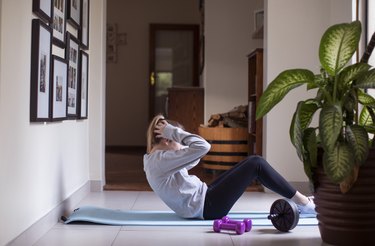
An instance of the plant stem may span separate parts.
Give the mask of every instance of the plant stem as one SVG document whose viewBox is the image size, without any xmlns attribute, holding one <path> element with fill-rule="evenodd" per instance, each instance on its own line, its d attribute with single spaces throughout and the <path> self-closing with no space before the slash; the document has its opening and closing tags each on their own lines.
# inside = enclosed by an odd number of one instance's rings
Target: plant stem
<svg viewBox="0 0 375 246">
<path fill-rule="evenodd" d="M 335 75 L 334 83 L 333 98 L 333 103 L 337 103 L 336 102 L 337 94 L 336 96 L 337 90 L 338 76 Z"/>
</svg>

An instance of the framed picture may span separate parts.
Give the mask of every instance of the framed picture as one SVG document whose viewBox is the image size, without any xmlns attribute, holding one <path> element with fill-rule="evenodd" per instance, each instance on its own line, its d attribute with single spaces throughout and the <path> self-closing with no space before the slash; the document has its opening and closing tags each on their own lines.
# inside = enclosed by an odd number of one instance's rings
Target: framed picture
<svg viewBox="0 0 375 246">
<path fill-rule="evenodd" d="M 81 23 L 80 25 L 81 15 L 81 0 L 68 0 L 67 13 L 67 19 L 72 25 L 78 29 L 80 29 Z"/>
<path fill-rule="evenodd" d="M 51 64 L 52 42 L 52 28 L 39 19 L 33 19 L 32 24 L 31 65 L 31 70 L 30 108 L 30 122 L 49 121 L 50 105 L 50 70 Z"/>
<path fill-rule="evenodd" d="M 264 10 L 257 10 L 255 11 L 254 12 L 254 30 L 257 30 L 263 27 L 264 21 Z"/>
<path fill-rule="evenodd" d="M 126 45 L 127 43 L 127 33 L 118 33 L 117 36 L 117 45 Z"/>
<path fill-rule="evenodd" d="M 67 32 L 67 44 L 65 52 L 66 52 L 65 56 L 68 61 L 68 89 L 67 94 L 68 92 L 67 101 L 67 116 L 72 119 L 77 118 L 78 114 L 77 105 L 78 87 L 77 89 L 78 81 L 78 76 L 79 72 L 78 69 L 80 68 L 79 63 L 79 53 L 80 49 L 79 42 L 71 33 Z"/>
<path fill-rule="evenodd" d="M 117 24 L 113 24 L 107 23 L 107 51 L 107 62 L 110 63 L 116 63 L 117 61 Z"/>
<path fill-rule="evenodd" d="M 51 82 L 51 106 L 50 117 L 52 121 L 63 120 L 67 118 L 67 80 L 68 62 L 64 59 L 58 56 L 52 55 L 52 70 L 51 75 L 52 73 Z"/>
<path fill-rule="evenodd" d="M 89 70 L 88 72 L 89 66 L 89 57 L 87 53 L 81 50 L 80 53 L 80 67 L 81 65 L 79 80 L 79 91 L 78 89 L 79 97 L 79 101 L 78 105 L 79 109 L 79 113 L 78 118 L 83 119 L 87 119 L 88 117 L 88 80 Z"/>
<path fill-rule="evenodd" d="M 32 10 L 36 15 L 48 23 L 51 23 L 52 21 L 52 4 L 53 0 L 33 0 Z"/>
<path fill-rule="evenodd" d="M 53 12 L 52 17 L 53 37 L 53 43 L 62 48 L 65 48 L 66 39 L 65 41 L 66 35 L 65 36 L 66 30 L 66 0 L 53 0 Z"/>
<path fill-rule="evenodd" d="M 90 0 L 81 0 L 81 27 L 79 30 L 79 38 L 81 42 L 81 48 L 87 50 L 89 49 L 89 22 L 90 4 Z"/>
</svg>

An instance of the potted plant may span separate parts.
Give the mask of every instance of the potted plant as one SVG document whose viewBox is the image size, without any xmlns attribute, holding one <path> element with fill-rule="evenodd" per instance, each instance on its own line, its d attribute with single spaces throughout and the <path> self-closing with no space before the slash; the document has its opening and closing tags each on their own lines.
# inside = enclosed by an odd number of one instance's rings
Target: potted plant
<svg viewBox="0 0 375 246">
<path fill-rule="evenodd" d="M 334 244 L 366 245 L 370 242 L 374 242 L 373 237 L 375 233 L 375 172 L 370 169 L 364 169 L 375 165 L 375 142 L 371 135 L 375 133 L 375 98 L 365 92 L 367 88 L 375 88 L 375 71 L 364 59 L 360 62 L 349 64 L 359 44 L 361 33 L 361 24 L 358 20 L 353 22 L 334 25 L 328 28 L 321 38 L 319 50 L 319 57 L 321 66 L 320 73 L 316 74 L 306 69 L 290 69 L 282 72 L 268 85 L 260 99 L 257 107 L 256 118 L 259 119 L 265 115 L 286 96 L 289 91 L 302 85 L 306 85 L 308 90 L 316 89 L 315 97 L 298 102 L 290 127 L 290 138 L 304 167 L 305 172 L 313 186 L 319 227 L 323 241 Z M 367 59 L 373 48 L 368 45 L 366 52 Z M 359 182 L 363 175 L 365 182 Z M 344 208 L 345 201 L 350 208 Z M 363 220 L 370 218 L 371 223 Z M 338 237 L 332 233 L 339 233 Z M 343 219 L 350 218 L 349 222 Z"/>
</svg>

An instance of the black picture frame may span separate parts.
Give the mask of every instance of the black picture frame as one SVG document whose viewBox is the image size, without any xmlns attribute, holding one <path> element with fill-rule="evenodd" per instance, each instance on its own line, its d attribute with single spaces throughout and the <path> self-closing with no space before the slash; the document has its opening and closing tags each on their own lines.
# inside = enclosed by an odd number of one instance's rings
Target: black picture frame
<svg viewBox="0 0 375 246">
<path fill-rule="evenodd" d="M 52 21 L 52 13 L 53 0 L 33 0 L 32 8 L 33 12 L 34 13 L 40 18 L 48 23 L 51 23 Z"/>
<path fill-rule="evenodd" d="M 65 57 L 68 62 L 68 77 L 67 75 L 68 83 L 68 89 L 67 94 L 68 92 L 67 105 L 67 115 L 69 119 L 76 119 L 78 116 L 78 110 L 77 103 L 79 99 L 78 88 L 78 77 L 80 73 L 79 71 L 80 67 L 79 63 L 79 59 L 80 43 L 78 39 L 73 36 L 70 32 L 66 32 L 66 43 L 67 41 L 65 52 Z"/>
<path fill-rule="evenodd" d="M 79 61 L 81 67 L 79 76 L 78 93 L 79 94 L 78 99 L 79 97 L 78 106 L 78 118 L 81 119 L 87 119 L 88 117 L 88 94 L 89 72 L 89 56 L 85 51 L 81 50 L 80 52 Z"/>
<path fill-rule="evenodd" d="M 66 0 L 68 1 L 67 10 L 67 19 L 71 25 L 78 29 L 80 29 L 81 25 L 81 0 Z"/>
<path fill-rule="evenodd" d="M 258 10 L 254 11 L 254 31 L 255 31 L 263 27 L 264 23 L 264 10 L 262 9 L 260 10 Z"/>
<path fill-rule="evenodd" d="M 32 19 L 32 30 L 31 53 L 30 89 L 30 122 L 41 122 L 50 120 L 50 81 L 51 65 L 52 43 L 52 28 L 39 19 Z"/>
<path fill-rule="evenodd" d="M 66 2 L 68 0 L 53 0 L 52 23 L 51 21 L 51 23 L 53 30 L 53 43 L 58 46 L 65 49 L 66 41 Z"/>
<path fill-rule="evenodd" d="M 90 17 L 89 19 L 90 11 L 90 0 L 81 0 L 81 27 L 79 30 L 79 38 L 81 42 L 81 48 L 85 50 L 88 50 L 89 48 L 89 27 Z"/>
<path fill-rule="evenodd" d="M 68 64 L 67 60 L 55 55 L 52 55 L 52 62 L 51 69 L 52 67 L 51 78 L 51 85 L 50 87 L 51 99 L 50 106 L 51 104 L 50 117 L 51 121 L 59 121 L 67 119 L 67 88 Z"/>
</svg>

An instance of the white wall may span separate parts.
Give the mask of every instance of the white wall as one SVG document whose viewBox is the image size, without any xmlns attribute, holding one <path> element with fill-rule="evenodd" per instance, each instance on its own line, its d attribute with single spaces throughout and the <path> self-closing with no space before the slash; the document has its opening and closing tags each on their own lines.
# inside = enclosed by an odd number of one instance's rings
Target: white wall
<svg viewBox="0 0 375 246">
<path fill-rule="evenodd" d="M 0 195 L 1 199 L 0 208 L 0 245 L 3 245 L 17 236 L 45 215 L 91 179 L 100 179 L 102 175 L 99 166 L 104 165 L 101 156 L 103 137 L 103 87 L 105 73 L 103 63 L 104 21 L 105 1 L 99 0 L 91 0 L 91 11 L 95 14 L 95 18 L 91 18 L 91 26 L 89 90 L 89 120 L 74 120 L 55 123 L 29 123 L 30 82 L 31 26 L 31 20 L 36 17 L 32 14 L 32 0 L 1 0 L 0 76 Z M 61 54 L 61 50 L 55 49 L 55 54 Z"/>
<path fill-rule="evenodd" d="M 89 178 L 100 187 L 92 187 L 95 190 L 101 189 L 104 184 L 105 142 L 105 124 L 106 72 L 106 26 L 107 0 L 90 0 L 90 55 L 89 59 L 90 64 L 89 71 L 89 108 L 88 106 L 89 130 L 88 148 L 89 154 Z"/>
<path fill-rule="evenodd" d="M 265 86 L 271 82 L 281 71 L 291 68 L 307 68 L 314 72 L 319 72 L 318 49 L 321 37 L 326 29 L 333 24 L 351 21 L 351 0 L 285 0 L 281 1 L 277 0 L 265 0 L 266 11 L 266 34 L 267 32 L 265 47 Z M 307 181 L 302 164 L 297 157 L 295 150 L 290 142 L 289 135 L 289 128 L 291 119 L 298 101 L 309 98 L 305 87 L 301 87 L 291 93 L 264 118 L 264 155 L 268 161 L 290 181 Z"/>
<path fill-rule="evenodd" d="M 263 39 L 252 39 L 251 36 L 254 29 L 254 17 L 253 15 L 255 10 L 263 9 L 263 0 L 235 0 L 205 0 L 205 67 L 204 76 L 205 98 L 205 124 L 209 118 L 213 114 L 226 112 L 239 105 L 247 105 L 248 97 L 248 86 L 247 55 L 256 48 L 263 47 Z"/>
</svg>

